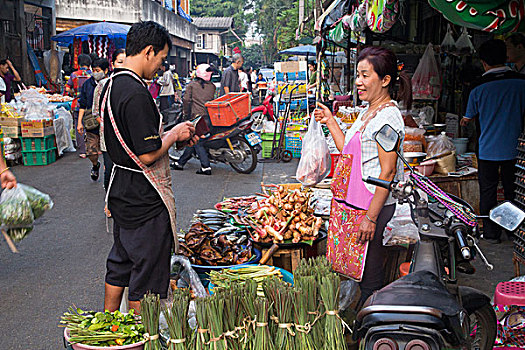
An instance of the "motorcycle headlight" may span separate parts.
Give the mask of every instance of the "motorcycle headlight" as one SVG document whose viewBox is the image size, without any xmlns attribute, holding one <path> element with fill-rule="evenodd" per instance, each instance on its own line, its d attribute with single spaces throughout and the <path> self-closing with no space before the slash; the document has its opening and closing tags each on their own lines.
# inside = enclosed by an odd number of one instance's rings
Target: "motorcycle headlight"
<svg viewBox="0 0 525 350">
<path fill-rule="evenodd" d="M 373 346 L 373 350 L 398 350 L 398 344 L 393 340 L 389 338 L 380 338 L 375 342 Z"/>
<path fill-rule="evenodd" d="M 415 340 L 411 340 L 405 347 L 405 350 L 431 350 L 431 345 L 422 340 L 417 339 L 413 339 Z"/>
</svg>

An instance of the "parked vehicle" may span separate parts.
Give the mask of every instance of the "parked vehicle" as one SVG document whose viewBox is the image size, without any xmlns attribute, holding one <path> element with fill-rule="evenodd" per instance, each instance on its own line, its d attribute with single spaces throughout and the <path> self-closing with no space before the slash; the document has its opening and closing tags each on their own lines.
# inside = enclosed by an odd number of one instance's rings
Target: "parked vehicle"
<svg viewBox="0 0 525 350">
<path fill-rule="evenodd" d="M 361 341 L 360 349 L 373 350 L 460 349 L 492 349 L 496 335 L 496 316 L 488 296 L 473 288 L 459 285 L 456 276 L 456 261 L 461 260 L 470 261 L 477 253 L 489 270 L 493 268 L 476 243 L 479 235 L 477 224 L 479 218 L 467 203 L 442 191 L 427 178 L 413 171 L 407 161 L 398 153 L 410 171 L 409 179 L 405 182 L 389 182 L 369 177 L 364 181 L 390 190 L 399 203 L 409 203 L 412 211 L 412 219 L 419 229 L 420 239 L 415 248 L 409 273 L 373 294 L 358 313 L 354 327 L 354 338 Z M 508 201 L 491 210 L 490 218 L 509 231 L 515 230 L 523 220 L 525 213 Z M 387 153 L 397 149 L 399 136 L 390 125 L 386 125 L 376 134 L 376 141 Z"/>
<path fill-rule="evenodd" d="M 275 91 L 269 91 L 266 97 L 261 105 L 252 108 L 251 113 L 252 119 L 253 121 L 252 130 L 258 132 L 262 131 L 264 121 L 275 121 L 274 112 L 274 108 L 273 104 L 275 95 Z"/>
</svg>

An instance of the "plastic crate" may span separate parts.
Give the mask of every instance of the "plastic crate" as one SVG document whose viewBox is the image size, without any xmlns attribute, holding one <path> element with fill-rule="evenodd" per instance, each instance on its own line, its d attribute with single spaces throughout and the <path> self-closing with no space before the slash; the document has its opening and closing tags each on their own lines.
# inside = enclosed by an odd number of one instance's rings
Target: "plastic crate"
<svg viewBox="0 0 525 350">
<path fill-rule="evenodd" d="M 22 145 L 22 151 L 43 151 L 51 149 L 55 146 L 55 135 L 49 135 L 44 137 L 21 137 Z"/>
<path fill-rule="evenodd" d="M 42 151 L 22 151 L 24 165 L 28 166 L 43 165 L 47 165 L 52 163 L 56 161 L 56 147 L 50 149 Z"/>
<path fill-rule="evenodd" d="M 307 108 L 307 101 L 306 99 L 303 99 L 299 100 L 292 100 L 290 103 L 290 110 L 306 110 Z M 279 112 L 280 111 L 284 111 L 286 108 L 286 104 L 287 102 L 280 101 L 278 105 Z"/>
<path fill-rule="evenodd" d="M 211 122 L 213 126 L 230 126 L 234 124 L 238 121 L 248 116 L 251 112 L 251 101 L 249 93 L 229 93 L 205 104 L 208 110 Z"/>
<path fill-rule="evenodd" d="M 298 136 L 287 136 L 286 139 L 286 149 L 292 152 L 293 157 L 295 158 L 299 158 L 301 157 L 302 143 L 302 137 Z"/>
</svg>

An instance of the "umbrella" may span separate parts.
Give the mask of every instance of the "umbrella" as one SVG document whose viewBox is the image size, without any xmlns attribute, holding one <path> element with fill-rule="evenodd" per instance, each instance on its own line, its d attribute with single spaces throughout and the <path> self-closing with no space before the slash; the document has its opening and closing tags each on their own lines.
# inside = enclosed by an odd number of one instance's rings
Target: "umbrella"
<svg viewBox="0 0 525 350">
<path fill-rule="evenodd" d="M 312 45 L 302 45 L 304 46 L 291 47 L 293 48 L 286 49 L 279 52 L 281 54 L 285 54 L 301 56 L 316 56 L 316 47 Z M 331 52 L 327 51 L 324 53 L 328 56 L 334 55 Z"/>
<path fill-rule="evenodd" d="M 131 27 L 127 25 L 109 22 L 100 22 L 96 23 L 85 25 L 69 30 L 54 36 L 51 39 L 63 44 L 72 44 L 75 38 L 79 38 L 82 40 L 87 40 L 89 36 L 106 36 L 111 39 L 118 38 L 126 38 L 128 32 Z"/>
</svg>

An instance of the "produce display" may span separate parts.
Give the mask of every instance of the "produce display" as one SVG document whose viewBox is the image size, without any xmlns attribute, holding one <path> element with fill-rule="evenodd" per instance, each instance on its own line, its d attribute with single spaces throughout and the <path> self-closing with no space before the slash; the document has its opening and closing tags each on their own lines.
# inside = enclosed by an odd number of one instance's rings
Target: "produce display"
<svg viewBox="0 0 525 350">
<path fill-rule="evenodd" d="M 287 190 L 282 186 L 270 185 L 264 187 L 270 189 L 270 193 L 265 191 L 265 197 L 253 203 L 250 209 L 250 214 L 243 219 L 252 229 L 252 238 L 257 242 L 272 243 L 284 243 L 286 242 L 297 243 L 304 241 L 312 241 L 316 239 L 322 224 L 322 218 L 313 216 L 314 212 L 310 205 L 311 192 L 307 191 L 295 190 Z"/>
<path fill-rule="evenodd" d="M 165 306 L 163 308 L 163 313 L 166 319 L 168 326 L 169 333 L 168 350 L 186 350 L 191 340 L 191 336 L 192 332 L 187 321 L 190 298 L 190 293 L 188 290 L 180 289 L 175 289 L 173 292 L 173 301 L 171 307 Z"/>
<path fill-rule="evenodd" d="M 257 196 L 244 196 L 240 197 L 235 197 L 225 198 L 223 201 L 216 204 L 215 208 L 222 211 L 232 213 L 237 213 L 241 209 L 245 209 L 250 207 L 252 203 L 253 203 L 257 200 Z"/>
<path fill-rule="evenodd" d="M 217 210 L 200 210 L 194 217 L 193 223 L 189 230 L 184 236 L 184 240 L 180 242 L 181 254 L 189 258 L 192 264 L 214 266 L 235 265 L 247 262 L 252 258 L 252 249 L 245 232 L 236 226 L 229 224 L 227 215 Z"/>
<path fill-rule="evenodd" d="M 44 94 L 50 103 L 51 102 L 68 102 L 73 100 L 73 98 L 69 96 L 65 96 L 60 94 Z"/>
<path fill-rule="evenodd" d="M 144 327 L 145 334 L 144 337 L 145 343 L 144 350 L 161 350 L 162 348 L 160 341 L 159 330 L 160 308 L 160 299 L 159 295 L 147 293 L 140 302 L 141 316 Z"/>
<path fill-rule="evenodd" d="M 145 333 L 144 327 L 140 320 L 139 316 L 134 315 L 133 309 L 128 314 L 124 314 L 119 311 L 111 312 L 103 312 L 85 311 L 70 307 L 68 311 L 61 317 L 60 326 L 66 327 L 69 334 L 69 342 L 73 344 L 78 343 L 91 346 L 106 347 L 128 345 L 138 343 L 142 341 Z"/>
<path fill-rule="evenodd" d="M 248 281 L 252 281 L 257 283 L 257 291 L 259 296 L 264 296 L 262 285 L 263 281 L 269 277 L 273 277 L 282 278 L 282 274 L 279 269 L 272 266 L 263 265 L 251 266 L 241 267 L 234 269 L 226 269 L 219 271 L 210 271 L 210 282 L 214 284 L 214 286 L 221 288 L 229 288 L 233 285 L 243 285 Z"/>
</svg>

